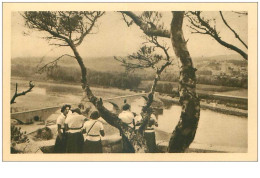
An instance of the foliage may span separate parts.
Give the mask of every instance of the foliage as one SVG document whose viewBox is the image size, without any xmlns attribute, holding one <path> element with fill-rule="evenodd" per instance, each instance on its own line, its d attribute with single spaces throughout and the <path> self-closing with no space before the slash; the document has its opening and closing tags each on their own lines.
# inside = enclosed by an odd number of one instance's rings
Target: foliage
<svg viewBox="0 0 260 178">
<path fill-rule="evenodd" d="M 150 69 L 148 68 L 155 70 L 157 75 L 161 75 L 161 74 L 166 67 L 172 64 L 173 59 L 169 56 L 168 51 L 169 47 L 162 41 L 158 40 L 157 36 L 153 36 L 149 37 L 149 35 L 146 39 L 145 45 L 144 45 L 136 52 L 126 57 L 114 57 L 114 59 L 122 63 L 120 64 L 125 67 L 126 71 L 133 71 L 136 69 Z M 160 54 L 160 50 L 164 55 Z"/>
<path fill-rule="evenodd" d="M 26 64 L 16 65 L 12 65 L 11 72 L 13 78 L 15 76 L 27 78 L 33 75 L 35 76 L 31 79 L 36 80 L 51 80 L 63 82 L 77 83 L 80 82 L 81 78 L 81 74 L 80 70 L 76 67 L 72 67 L 58 66 L 57 67 L 52 69 L 53 70 L 49 70 L 42 74 L 34 75 L 34 71 L 35 70 L 25 70 L 21 71 L 20 69 L 27 68 L 31 69 L 35 69 L 33 67 Z M 93 70 L 88 70 L 88 79 L 91 85 L 101 86 L 108 87 L 114 87 L 124 89 L 136 89 L 139 85 L 141 82 L 141 76 L 132 74 L 131 73 L 111 72 L 101 72 Z M 151 78 L 153 76 L 149 76 L 150 79 Z M 20 66 L 24 66 L 22 67 L 20 68 Z"/>
<path fill-rule="evenodd" d="M 50 128 L 48 127 L 43 127 L 45 128 L 38 129 L 36 132 L 35 138 L 37 139 L 44 140 L 49 140 L 53 138 L 53 134 Z"/>
<path fill-rule="evenodd" d="M 90 84 L 104 86 L 111 87 L 115 87 L 123 89 L 133 89 L 137 88 L 141 81 L 141 78 L 132 74 L 122 73 L 108 73 L 104 72 L 90 71 L 88 75 Z"/>
<path fill-rule="evenodd" d="M 139 87 L 141 89 L 145 87 L 140 87 L 141 81 L 152 80 L 154 79 L 154 75 L 148 72 L 139 74 L 139 75 L 120 73 L 122 72 L 100 72 L 92 70 L 89 70 L 89 78 L 90 84 L 107 87 L 112 87 L 132 89 Z M 34 74 L 35 68 L 29 65 L 25 64 L 12 64 L 11 73 L 12 77 L 16 76 L 28 78 L 28 77 L 33 80 L 41 80 L 39 79 L 67 82 L 80 82 L 81 75 L 79 70 L 75 67 L 67 67 L 63 66 L 49 71 L 44 74 L 39 75 Z M 224 74 L 222 75 L 208 75 L 211 71 L 203 70 L 198 70 L 199 75 L 197 77 L 197 83 L 202 84 L 222 86 L 226 86 L 244 88 L 248 88 L 248 80 L 247 76 L 241 76 L 241 73 L 236 77 L 229 76 Z M 161 81 L 174 82 L 178 82 L 179 79 L 178 76 L 170 72 L 162 73 L 160 79 Z M 156 91 L 160 92 L 159 86 Z M 121 81 L 125 78 L 125 82 Z M 30 76 L 34 75 L 35 76 L 30 78 Z M 169 89 L 166 93 L 170 92 Z M 158 85 L 164 85 L 159 83 Z M 148 92 L 150 88 L 147 90 Z M 207 73 L 207 75 L 204 74 Z"/>
<path fill-rule="evenodd" d="M 21 129 L 21 127 L 17 127 L 13 125 L 11 125 L 11 153 L 19 153 L 19 151 L 15 149 L 16 144 L 25 143 L 25 142 L 29 142 L 29 140 L 26 134 L 26 132 L 22 132 Z"/>
<path fill-rule="evenodd" d="M 197 83 L 200 84 L 216 85 L 219 86 L 238 87 L 241 88 L 248 88 L 248 78 L 246 77 L 233 77 L 225 75 L 213 76 L 208 76 L 202 75 L 197 77 Z"/>
<path fill-rule="evenodd" d="M 127 149 L 127 152 L 135 152 L 134 147 L 127 136 L 131 129 L 127 127 L 127 124 L 122 122 L 115 114 L 107 110 L 103 105 L 102 99 L 95 96 L 91 91 L 89 83 L 87 79 L 87 69 L 84 63 L 82 58 L 77 49 L 77 45 L 78 47 L 84 39 L 87 34 L 89 34 L 97 19 L 105 13 L 103 12 L 94 12 L 95 15 L 89 14 L 89 12 L 83 12 L 83 14 L 86 18 L 86 22 L 83 20 L 79 20 L 80 25 L 80 33 L 75 29 L 73 32 L 70 26 L 74 26 L 70 23 L 71 13 L 65 15 L 68 20 L 68 29 L 62 26 L 60 31 L 59 26 L 59 22 L 64 18 L 59 17 L 60 12 L 54 13 L 53 17 L 51 17 L 51 22 L 57 18 L 59 18 L 60 21 L 57 21 L 57 23 L 50 23 L 49 20 L 45 21 L 45 18 L 49 19 L 48 14 L 41 15 L 40 12 L 36 12 L 36 20 L 29 15 L 32 12 L 26 12 L 24 16 L 29 28 L 46 32 L 51 35 L 45 39 L 53 39 L 57 40 L 62 43 L 53 43 L 54 45 L 63 46 L 69 46 L 73 52 L 74 56 L 73 56 L 76 60 L 80 67 L 81 71 L 81 85 L 84 92 L 89 100 L 97 109 L 102 117 L 111 125 L 118 128 L 123 138 L 124 148 Z M 50 64 L 55 66 L 56 61 L 63 57 L 62 56 L 54 60 Z M 72 37 L 74 32 L 79 33 L 79 37 Z M 81 12 L 74 12 L 78 14 L 76 15 L 81 15 Z M 84 25 L 88 26 L 90 24 L 89 28 L 85 28 Z M 65 33 L 63 33 L 62 29 L 65 29 Z M 61 12 L 62 14 L 67 12 Z M 45 67 L 49 67 L 46 64 Z M 49 12 L 50 14 L 53 12 Z"/>
<path fill-rule="evenodd" d="M 33 29 L 40 31 L 48 32 L 49 36 L 44 37 L 46 40 L 53 41 L 55 40 L 55 43 L 50 44 L 61 46 L 69 46 L 67 42 L 72 42 L 77 46 L 81 44 L 85 36 L 90 33 L 94 26 L 98 18 L 102 16 L 105 12 L 95 11 L 27 11 L 22 14 L 25 20 L 25 24 L 28 28 Z"/>
<path fill-rule="evenodd" d="M 171 94 L 173 92 L 173 88 L 174 86 L 170 83 L 159 83 L 156 88 L 156 91 L 160 93 L 167 93 Z"/>
<path fill-rule="evenodd" d="M 115 57 L 115 59 L 121 62 L 122 62 L 122 65 L 127 69 L 125 70 L 129 71 L 137 69 L 154 68 L 156 64 L 163 60 L 163 56 L 155 53 L 155 47 L 153 46 L 147 46 L 145 45 L 141 47 L 137 52 L 127 56 L 127 58 L 119 58 Z"/>
<path fill-rule="evenodd" d="M 26 131 L 24 132 L 21 131 L 21 127 L 17 127 L 13 125 L 11 125 L 11 141 L 15 143 L 16 144 L 23 143 L 28 141 L 28 138 L 26 134 Z"/>
<path fill-rule="evenodd" d="M 121 73 L 117 73 L 101 72 L 89 70 L 88 73 L 88 80 L 91 85 L 95 85 L 109 87 L 115 87 L 123 89 L 132 89 L 137 88 L 141 81 L 141 78 L 133 75 L 131 74 Z M 64 67 L 60 68 L 60 67 L 48 72 L 47 74 L 47 78 L 50 79 L 58 81 L 75 82 L 80 82 L 81 76 L 81 75 L 80 71 L 74 68 Z"/>
</svg>

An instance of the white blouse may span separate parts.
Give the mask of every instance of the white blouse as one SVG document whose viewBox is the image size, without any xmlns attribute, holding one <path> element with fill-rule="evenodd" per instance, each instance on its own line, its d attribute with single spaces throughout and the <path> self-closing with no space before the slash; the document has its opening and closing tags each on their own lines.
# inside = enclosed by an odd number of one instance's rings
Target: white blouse
<svg viewBox="0 0 260 178">
<path fill-rule="evenodd" d="M 85 138 L 89 140 L 96 141 L 100 140 L 100 130 L 104 130 L 103 124 L 100 121 L 96 120 L 91 120 L 93 119 L 86 121 L 84 124 L 82 129 L 86 131 L 85 135 L 84 133 Z"/>
<path fill-rule="evenodd" d="M 65 121 L 65 124 L 67 124 L 69 129 L 68 132 L 76 132 L 80 131 L 80 130 L 82 127 L 84 122 L 85 116 L 77 114 L 78 113 L 73 113 L 69 115 L 68 115 Z"/>
<path fill-rule="evenodd" d="M 65 121 L 66 117 L 62 112 L 57 119 L 56 122 L 57 126 L 58 124 L 61 125 L 61 128 L 64 128 L 65 124 Z"/>
<path fill-rule="evenodd" d="M 118 117 L 125 123 L 129 125 L 131 127 L 133 127 L 133 122 L 134 116 L 132 112 L 128 110 L 127 111 L 123 111 L 120 113 Z"/>
</svg>

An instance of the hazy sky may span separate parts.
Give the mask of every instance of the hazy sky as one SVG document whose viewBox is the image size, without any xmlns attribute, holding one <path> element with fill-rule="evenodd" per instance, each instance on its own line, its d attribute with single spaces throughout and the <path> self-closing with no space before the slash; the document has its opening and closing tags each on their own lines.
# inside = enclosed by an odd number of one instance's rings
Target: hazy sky
<svg viewBox="0 0 260 178">
<path fill-rule="evenodd" d="M 139 49 L 140 46 L 144 40 L 142 31 L 135 25 L 128 27 L 122 19 L 122 15 L 117 12 L 106 12 L 106 14 L 98 20 L 98 30 L 95 30 L 98 34 L 92 34 L 87 36 L 84 41 L 78 49 L 82 56 L 90 57 L 111 56 L 124 56 L 132 53 Z M 12 58 L 16 57 L 43 56 L 59 56 L 65 53 L 68 54 L 72 54 L 71 48 L 66 47 L 58 48 L 51 50 L 55 46 L 50 46 L 47 41 L 41 38 L 46 33 L 29 30 L 24 27 L 24 21 L 18 12 L 12 12 L 12 37 L 11 50 Z M 232 54 L 236 54 L 236 53 L 222 46 L 209 36 L 197 34 L 191 34 L 189 29 L 186 25 L 187 21 L 185 21 L 183 28 L 185 36 L 185 39 L 189 39 L 188 44 L 188 48 L 192 57 L 208 56 Z M 239 17 L 230 12 L 223 12 L 224 15 L 229 23 L 239 34 L 247 44 L 247 16 L 243 17 Z M 216 18 L 216 26 L 222 37 L 224 39 L 231 43 L 235 44 L 244 49 L 234 37 L 233 33 L 228 30 L 221 20 L 218 12 L 206 12 L 208 16 Z M 163 12 L 164 18 L 163 18 L 165 26 L 169 28 L 172 16 L 171 12 Z M 171 47 L 169 51 L 172 56 L 173 54 L 173 50 Z M 171 46 L 169 38 L 165 41 Z"/>
</svg>

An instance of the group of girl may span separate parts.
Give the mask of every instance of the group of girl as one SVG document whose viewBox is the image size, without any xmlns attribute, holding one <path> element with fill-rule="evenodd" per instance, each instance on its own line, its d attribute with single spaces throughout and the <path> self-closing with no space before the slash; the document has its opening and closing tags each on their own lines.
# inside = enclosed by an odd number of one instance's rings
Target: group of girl
<svg viewBox="0 0 260 178">
<path fill-rule="evenodd" d="M 57 120 L 57 129 L 58 133 L 55 144 L 54 149 L 54 153 L 102 153 L 102 149 L 101 138 L 105 136 L 103 125 L 98 119 L 99 115 L 98 111 L 93 111 L 90 115 L 90 119 L 88 119 L 82 115 L 79 108 L 71 111 L 71 105 L 64 105 L 61 109 L 61 113 Z"/>
</svg>

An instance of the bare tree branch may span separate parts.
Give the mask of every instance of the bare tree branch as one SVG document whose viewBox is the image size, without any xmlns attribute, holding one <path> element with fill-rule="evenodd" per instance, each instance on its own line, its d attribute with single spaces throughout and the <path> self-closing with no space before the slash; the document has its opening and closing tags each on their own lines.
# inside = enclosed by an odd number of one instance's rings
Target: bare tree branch
<svg viewBox="0 0 260 178">
<path fill-rule="evenodd" d="M 221 11 L 220 10 L 220 15 L 224 23 L 234 34 L 237 39 L 248 49 L 248 47 L 245 43 L 236 32 L 234 29 L 232 29 L 225 19 Z"/>
<path fill-rule="evenodd" d="M 215 27 L 213 27 L 209 24 L 209 20 L 205 20 L 202 16 L 201 18 L 201 12 L 199 11 L 194 11 L 196 12 L 189 11 L 189 13 L 193 15 L 193 18 L 189 16 L 187 12 L 186 15 L 189 19 L 192 25 L 192 29 L 199 29 L 195 32 L 198 33 L 205 34 L 209 35 L 214 38 L 217 42 L 223 46 L 232 50 L 236 52 L 241 55 L 244 59 L 248 60 L 248 54 L 236 46 L 233 45 L 223 40 L 222 39 L 219 35 L 219 32 L 217 32 Z"/>
<path fill-rule="evenodd" d="M 86 16 L 89 20 L 90 19 L 91 23 L 90 22 L 90 27 L 85 29 L 85 33 L 83 29 L 81 35 L 79 39 L 75 40 L 76 44 L 75 42 L 75 46 L 79 46 L 82 42 L 86 35 L 90 33 L 96 22 L 98 18 L 99 18 L 103 15 L 104 15 L 105 12 L 101 12 L 97 11 L 96 14 L 93 19 L 91 19 L 88 17 L 88 14 L 85 14 L 85 18 Z"/>
<path fill-rule="evenodd" d="M 52 66 L 52 67 L 57 65 L 57 63 L 62 57 L 67 56 L 74 58 L 76 57 L 68 54 L 64 54 L 54 60 L 46 64 L 39 69 L 38 70 L 38 71 L 36 72 L 41 73 L 45 70 L 46 70 L 46 68 L 50 67 L 48 66 Z"/>
<path fill-rule="evenodd" d="M 18 84 L 16 83 L 15 93 L 14 94 L 10 102 L 10 104 L 11 104 L 15 103 L 15 99 L 20 96 L 25 95 L 29 92 L 31 92 L 31 91 L 34 87 L 35 86 L 32 82 L 31 80 L 29 83 L 29 88 L 27 90 L 20 93 L 18 93 L 17 89 L 18 91 Z"/>
<path fill-rule="evenodd" d="M 55 50 L 55 49 L 60 47 L 61 46 L 58 46 L 51 48 L 49 51 L 44 54 L 45 55 L 40 58 L 40 62 L 37 64 L 36 68 L 38 69 L 40 65 L 43 61 L 44 59 L 47 55 L 49 53 Z"/>
<path fill-rule="evenodd" d="M 132 19 L 129 23 L 127 20 L 124 13 L 121 13 L 123 17 L 123 19 L 129 28 L 133 23 L 133 21 Z"/>
<path fill-rule="evenodd" d="M 231 11 L 233 12 L 240 15 L 246 15 L 247 17 L 248 13 L 249 12 L 243 11 Z"/>
<path fill-rule="evenodd" d="M 155 47 L 157 47 L 163 50 L 163 51 L 166 56 L 166 61 L 169 61 L 170 59 L 170 55 L 169 57 L 168 51 L 169 47 L 168 49 L 167 47 L 162 45 L 158 42 L 157 37 L 152 37 L 151 41 L 150 39 L 149 41 L 154 44 L 157 46 Z"/>
</svg>

